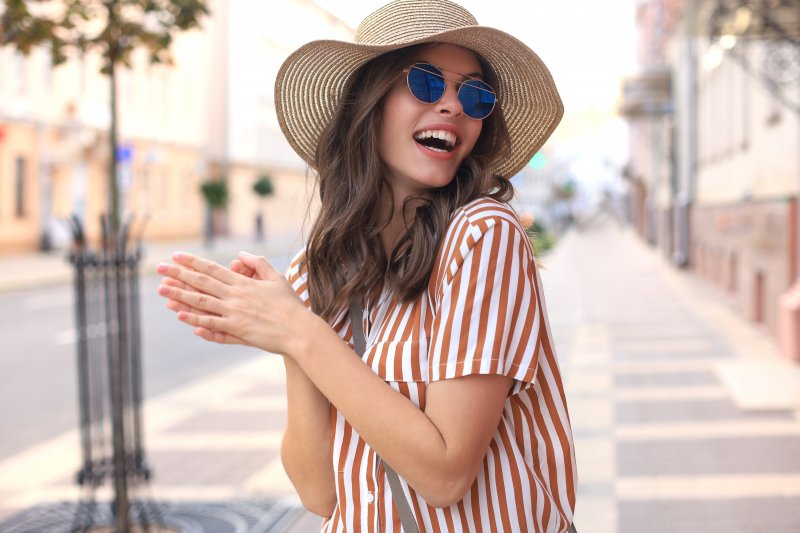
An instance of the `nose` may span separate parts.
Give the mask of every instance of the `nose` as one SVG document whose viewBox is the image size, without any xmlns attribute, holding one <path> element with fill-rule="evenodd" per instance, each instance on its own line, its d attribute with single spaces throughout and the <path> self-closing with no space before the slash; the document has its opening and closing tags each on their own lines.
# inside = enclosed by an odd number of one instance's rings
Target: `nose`
<svg viewBox="0 0 800 533">
<path fill-rule="evenodd" d="M 436 102 L 436 112 L 442 114 L 454 116 L 459 116 L 463 114 L 463 109 L 461 103 L 458 99 L 457 91 L 458 87 L 456 83 L 448 80 L 446 84 L 444 93 L 438 102 Z"/>
</svg>

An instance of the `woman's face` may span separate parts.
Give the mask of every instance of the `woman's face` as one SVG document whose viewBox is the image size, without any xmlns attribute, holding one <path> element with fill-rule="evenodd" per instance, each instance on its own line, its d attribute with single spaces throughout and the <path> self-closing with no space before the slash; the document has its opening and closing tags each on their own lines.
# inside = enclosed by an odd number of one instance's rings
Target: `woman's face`
<svg viewBox="0 0 800 533">
<path fill-rule="evenodd" d="M 425 62 L 439 67 L 447 78 L 445 93 L 441 99 L 433 104 L 422 103 L 413 96 L 408 88 L 405 73 L 398 73 L 398 79 L 384 100 L 383 115 L 379 143 L 380 153 L 388 169 L 388 179 L 396 199 L 401 201 L 410 195 L 423 193 L 432 188 L 442 187 L 450 183 L 461 163 L 474 147 L 482 128 L 482 121 L 472 119 L 465 115 L 457 96 L 457 85 L 449 79 L 461 80 L 467 77 L 481 78 L 483 74 L 479 61 L 473 52 L 454 45 L 440 44 L 420 51 L 407 63 Z M 444 150 L 428 147 L 424 140 L 425 132 L 435 132 L 452 140 L 455 135 L 455 146 Z"/>
</svg>

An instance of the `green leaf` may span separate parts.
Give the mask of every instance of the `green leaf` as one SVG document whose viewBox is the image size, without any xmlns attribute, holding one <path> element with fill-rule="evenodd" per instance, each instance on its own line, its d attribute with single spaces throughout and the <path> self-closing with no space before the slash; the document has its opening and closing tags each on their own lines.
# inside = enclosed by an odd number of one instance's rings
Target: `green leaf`
<svg viewBox="0 0 800 533">
<path fill-rule="evenodd" d="M 272 195 L 274 192 L 274 188 L 271 176 L 266 175 L 262 175 L 253 185 L 253 189 L 256 194 L 261 197 L 266 197 Z"/>
<path fill-rule="evenodd" d="M 200 188 L 202 194 L 210 208 L 215 209 L 220 209 L 226 207 L 228 200 L 228 192 L 227 181 L 220 179 L 215 180 L 210 180 L 203 183 Z"/>
</svg>

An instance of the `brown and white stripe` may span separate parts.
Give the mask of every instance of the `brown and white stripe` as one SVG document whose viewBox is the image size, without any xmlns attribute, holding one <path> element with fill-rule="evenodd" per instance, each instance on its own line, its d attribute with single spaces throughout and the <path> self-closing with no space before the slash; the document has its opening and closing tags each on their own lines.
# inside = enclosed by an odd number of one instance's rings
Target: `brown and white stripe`
<svg viewBox="0 0 800 533">
<path fill-rule="evenodd" d="M 403 487 L 422 532 L 565 532 L 571 520 L 575 503 L 576 475 L 573 442 L 563 387 L 548 321 L 541 284 L 530 243 L 513 210 L 506 205 L 483 197 L 459 209 L 453 216 L 438 255 L 427 290 L 414 302 L 399 303 L 386 291 L 364 309 L 364 330 L 368 345 L 363 360 L 378 375 L 424 410 L 427 383 L 472 374 L 504 374 L 514 379 L 514 385 L 506 401 L 502 416 L 476 480 L 461 501 L 448 508 L 432 508 L 403 481 Z M 337 507 L 323 525 L 323 532 L 401 532 L 382 462 L 336 409 L 332 407 L 332 465 L 336 477 Z M 309 305 L 306 272 L 302 251 L 291 264 L 287 277 L 299 296 Z M 343 313 L 333 325 L 343 340 L 351 341 L 350 319 Z"/>
</svg>

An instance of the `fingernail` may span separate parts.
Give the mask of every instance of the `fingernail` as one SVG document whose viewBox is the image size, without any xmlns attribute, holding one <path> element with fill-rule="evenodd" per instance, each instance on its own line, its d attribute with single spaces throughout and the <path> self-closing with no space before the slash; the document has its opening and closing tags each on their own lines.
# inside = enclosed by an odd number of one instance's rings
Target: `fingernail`
<svg viewBox="0 0 800 533">
<path fill-rule="evenodd" d="M 245 251 L 241 251 L 240 250 L 239 255 L 247 256 L 248 257 L 252 257 L 252 254 L 249 253 Z"/>
<path fill-rule="evenodd" d="M 170 288 L 166 286 L 162 285 L 161 284 L 158 288 L 158 293 L 163 296 L 167 296 L 169 294 Z"/>
<path fill-rule="evenodd" d="M 177 261 L 181 260 L 184 256 L 184 253 L 180 252 L 174 252 L 173 257 L 173 259 Z"/>
<path fill-rule="evenodd" d="M 157 273 L 162 273 L 162 274 L 167 272 L 170 266 L 164 263 L 159 263 L 156 268 Z"/>
</svg>

